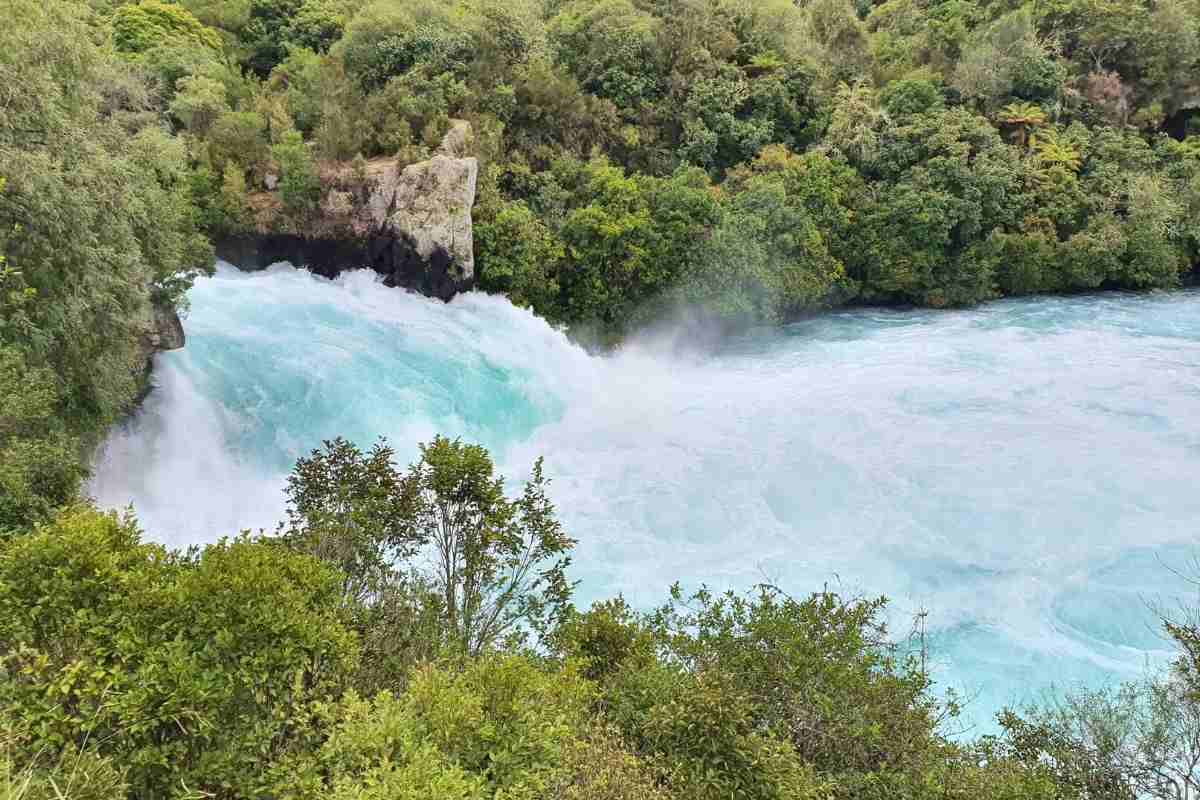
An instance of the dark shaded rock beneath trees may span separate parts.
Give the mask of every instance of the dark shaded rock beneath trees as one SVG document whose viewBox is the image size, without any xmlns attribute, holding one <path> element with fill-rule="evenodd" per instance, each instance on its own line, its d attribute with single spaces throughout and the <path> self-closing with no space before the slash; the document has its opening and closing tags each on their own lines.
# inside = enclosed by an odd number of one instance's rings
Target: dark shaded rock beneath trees
<svg viewBox="0 0 1200 800">
<path fill-rule="evenodd" d="M 462 261 L 442 247 L 435 247 L 423 255 L 410 237 L 385 233 L 359 238 L 308 238 L 291 234 L 278 234 L 224 238 L 214 242 L 217 257 L 243 270 L 256 271 L 281 262 L 287 262 L 331 279 L 350 269 L 369 268 L 383 276 L 385 285 L 407 289 L 446 301 L 473 286 L 474 272 L 464 272 Z"/>
<path fill-rule="evenodd" d="M 175 350 L 183 348 L 186 342 L 184 330 L 181 320 L 176 310 L 172 307 L 159 304 L 153 304 L 152 309 L 153 325 L 151 342 L 157 351 Z"/>
</svg>

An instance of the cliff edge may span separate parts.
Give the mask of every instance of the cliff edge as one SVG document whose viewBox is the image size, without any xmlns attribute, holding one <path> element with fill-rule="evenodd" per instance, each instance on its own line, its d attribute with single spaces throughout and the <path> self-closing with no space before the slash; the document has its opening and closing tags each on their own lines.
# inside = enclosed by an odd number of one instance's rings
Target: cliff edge
<svg viewBox="0 0 1200 800">
<path fill-rule="evenodd" d="M 221 238 L 215 244 L 217 256 L 243 269 L 260 269 L 283 260 L 331 278 L 344 270 L 368 267 L 385 276 L 385 283 L 445 300 L 473 286 L 475 277 L 471 210 L 475 200 L 478 171 L 478 159 L 466 155 L 472 135 L 469 123 L 455 121 L 431 159 L 403 166 L 391 158 L 369 161 L 358 175 L 350 165 L 336 165 L 322 174 L 323 192 L 319 214 L 305 230 L 273 231 L 270 222 L 262 223 L 254 234 Z"/>
</svg>

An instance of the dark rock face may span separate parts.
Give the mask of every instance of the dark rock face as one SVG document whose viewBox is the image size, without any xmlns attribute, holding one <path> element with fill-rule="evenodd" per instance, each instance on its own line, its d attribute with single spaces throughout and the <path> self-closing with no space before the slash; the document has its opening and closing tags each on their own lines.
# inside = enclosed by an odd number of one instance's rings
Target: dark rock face
<svg viewBox="0 0 1200 800">
<path fill-rule="evenodd" d="M 449 301 L 459 292 L 470 289 L 473 284 L 473 276 L 463 278 L 459 265 L 452 254 L 440 247 L 435 247 L 427 256 L 423 256 L 409 238 L 376 237 L 371 240 L 369 250 L 371 267 L 385 276 L 385 285 L 413 290 L 427 296 Z"/>
<path fill-rule="evenodd" d="M 368 266 L 367 241 L 352 239 L 309 238 L 290 234 L 266 234 L 255 236 L 228 237 L 213 242 L 217 257 L 247 271 L 257 271 L 281 262 L 286 262 L 332 278 L 342 271 Z"/>
<path fill-rule="evenodd" d="M 244 270 L 253 272 L 284 261 L 295 266 L 301 266 L 326 277 L 334 277 L 344 270 L 353 270 L 368 264 L 366 241 L 351 239 L 316 239 L 290 234 L 267 234 L 260 236 L 232 236 L 212 242 L 218 258 Z"/>
<path fill-rule="evenodd" d="M 331 279 L 350 269 L 369 268 L 383 276 L 386 285 L 406 289 L 446 301 L 473 286 L 473 277 L 463 279 L 460 267 L 453 256 L 443 248 L 437 247 L 424 257 L 408 237 L 377 234 L 361 239 L 306 238 L 294 235 L 273 234 L 261 236 L 231 237 L 214 242 L 217 257 L 244 270 L 254 271 L 264 269 L 275 263 L 287 262 Z"/>
</svg>

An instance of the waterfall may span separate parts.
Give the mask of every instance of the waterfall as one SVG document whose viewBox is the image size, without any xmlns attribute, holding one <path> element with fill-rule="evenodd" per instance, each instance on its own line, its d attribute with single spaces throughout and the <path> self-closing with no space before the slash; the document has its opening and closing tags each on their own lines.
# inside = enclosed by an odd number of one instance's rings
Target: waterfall
<svg viewBox="0 0 1200 800">
<path fill-rule="evenodd" d="M 766 579 L 795 594 L 828 586 L 891 598 L 895 635 L 904 636 L 913 612 L 926 609 L 938 684 L 974 697 L 966 716 L 985 729 L 994 711 L 1047 687 L 1134 677 L 1164 653 L 1146 603 L 1184 593 L 1186 587 L 1165 565 L 1183 566 L 1197 540 L 1200 501 L 1200 292 L 1011 300 L 964 312 L 843 311 L 700 349 L 663 335 L 638 339 L 611 355 L 590 355 L 534 315 L 497 297 L 471 293 L 446 304 L 383 287 L 371 273 L 353 271 L 331 282 L 285 266 L 244 274 L 225 265 L 191 290 L 187 348 L 156 356 L 155 387 L 138 414 L 114 431 L 100 451 L 90 492 L 106 507 L 134 506 L 149 537 L 177 546 L 208 541 L 246 529 L 272 529 L 282 516 L 284 479 L 295 458 L 339 434 L 366 446 L 383 434 L 405 464 L 437 432 L 487 445 L 514 485 L 542 454 L 561 516 L 578 543 L 574 567 L 582 602 L 619 593 L 643 608 L 662 601 L 671 582 L 738 589 Z"/>
</svg>

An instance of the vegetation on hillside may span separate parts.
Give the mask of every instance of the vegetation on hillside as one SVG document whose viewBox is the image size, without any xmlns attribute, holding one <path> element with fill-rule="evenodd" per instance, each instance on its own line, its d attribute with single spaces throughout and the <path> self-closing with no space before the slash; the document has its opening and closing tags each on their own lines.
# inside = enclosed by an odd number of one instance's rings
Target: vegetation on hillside
<svg viewBox="0 0 1200 800">
<path fill-rule="evenodd" d="M 1179 654 L 1170 672 L 1117 690 L 1077 695 L 1048 708 L 1001 713 L 1002 734 L 972 741 L 953 740 L 956 706 L 936 693 L 920 650 L 892 640 L 883 622 L 884 600 L 823 592 L 797 598 L 765 585 L 744 594 L 673 590 L 661 608 L 642 614 L 618 598 L 577 611 L 561 570 L 573 544 L 561 529 L 538 468 L 515 498 L 506 492 L 483 448 L 438 438 L 409 470 L 397 470 L 386 445 L 364 452 L 339 439 L 299 462 L 289 482 L 289 519 L 274 536 L 242 536 L 183 553 L 145 542 L 134 519 L 77 505 L 0 543 L 0 796 L 6 800 L 116 798 L 398 798 L 636 800 L 926 800 L 1179 800 L 1200 789 L 1196 765 L 1200 693 L 1195 620 L 1165 622 Z"/>
<path fill-rule="evenodd" d="M 191 198 L 192 171 L 184 145 L 158 111 L 156 91 L 114 53 L 110 29 L 79 3 L 3 0 L 0 33 L 0 530 L 39 518 L 73 497 L 82 474 L 86 445 L 127 409 L 143 385 L 147 353 L 144 340 L 152 324 L 151 304 L 176 305 L 196 273 L 211 266 L 211 249 L 202 234 Z"/>
<path fill-rule="evenodd" d="M 357 188 L 328 162 L 386 158 L 402 164 L 428 156 L 454 117 L 473 122 L 472 152 L 484 162 L 476 218 L 479 285 L 530 306 L 547 318 L 611 338 L 679 303 L 733 324 L 760 323 L 847 301 L 951 306 L 1034 292 L 1175 286 L 1197 261 L 1200 157 L 1194 110 L 1200 102 L 1200 11 L 1195 0 L 511 0 L 204 0 L 116 2 L 99 3 L 100 19 L 114 19 L 113 45 L 155 82 L 158 110 L 170 117 L 192 159 L 195 198 L 212 233 L 254 228 L 303 231 Z M 319 174 L 340 177 L 318 187 Z"/>
<path fill-rule="evenodd" d="M 676 798 L 1178 800 L 1200 793 L 1200 630 L 1192 617 L 1163 621 L 1178 656 L 1170 670 L 1142 682 L 1000 715 L 1001 736 L 952 740 L 955 704 L 939 697 L 921 661 L 888 637 L 881 599 L 787 595 L 767 585 L 744 595 L 674 590 L 661 609 L 640 613 L 618 598 L 579 611 L 566 573 L 573 541 L 558 523 L 539 464 L 519 495 L 510 496 L 483 448 L 436 438 L 406 472 L 383 444 L 367 453 L 338 440 L 299 462 L 288 486 L 290 515 L 273 537 L 244 535 L 180 553 L 146 542 L 132 517 L 99 513 L 77 497 L 89 446 L 142 391 L 153 307 L 174 307 L 213 257 L 206 237 L 264 229 L 302 231 L 361 187 L 373 158 L 402 164 L 426 157 L 455 117 L 470 120 L 482 169 L 475 219 L 479 282 L 557 322 L 610 339 L 680 303 L 727 324 L 757 324 L 848 301 L 951 306 L 1034 292 L 1177 286 L 1200 258 L 1200 4 L 1193 0 L 0 0 L 0 609 L 0 799 L 133 798 Z"/>
</svg>

